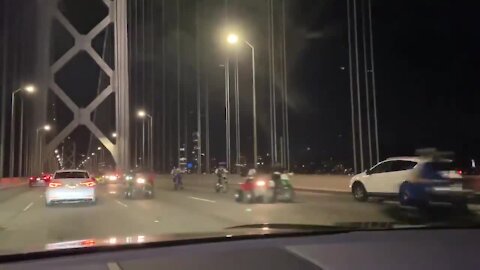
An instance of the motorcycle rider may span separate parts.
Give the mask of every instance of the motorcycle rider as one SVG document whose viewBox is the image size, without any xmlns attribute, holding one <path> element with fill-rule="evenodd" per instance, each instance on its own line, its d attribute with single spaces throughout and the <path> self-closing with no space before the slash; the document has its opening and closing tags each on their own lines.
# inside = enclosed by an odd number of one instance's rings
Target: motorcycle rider
<svg viewBox="0 0 480 270">
<path fill-rule="evenodd" d="M 174 166 L 171 171 L 171 175 L 173 175 L 173 180 L 174 184 L 177 183 L 180 188 L 183 188 L 182 178 L 181 173 L 182 173 L 180 169 L 181 168 L 177 168 Z"/>
<path fill-rule="evenodd" d="M 285 174 L 282 174 L 281 171 L 283 171 L 282 169 L 278 167 L 274 167 L 271 179 L 273 181 L 274 185 L 273 187 L 274 191 L 274 198 L 276 198 L 278 194 L 278 190 L 282 185 L 282 179 Z M 288 174 L 287 177 L 288 179 Z"/>
<path fill-rule="evenodd" d="M 226 175 L 229 172 L 225 169 L 227 168 L 222 167 L 218 167 L 215 171 L 215 175 L 217 176 L 217 182 L 218 184 L 222 184 L 223 180 L 227 178 Z"/>
<path fill-rule="evenodd" d="M 250 168 L 248 171 L 247 177 L 252 177 L 256 176 L 257 172 L 255 168 Z"/>
</svg>

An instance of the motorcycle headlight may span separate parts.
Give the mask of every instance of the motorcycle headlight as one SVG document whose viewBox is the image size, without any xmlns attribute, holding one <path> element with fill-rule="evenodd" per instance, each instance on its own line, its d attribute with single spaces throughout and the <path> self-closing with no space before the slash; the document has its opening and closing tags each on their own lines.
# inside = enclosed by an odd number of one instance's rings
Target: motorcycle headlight
<svg viewBox="0 0 480 270">
<path fill-rule="evenodd" d="M 255 182 L 256 186 L 263 187 L 267 184 L 266 183 L 264 180 L 260 180 Z"/>
<path fill-rule="evenodd" d="M 137 178 L 136 181 L 136 183 L 141 184 L 143 184 L 147 181 L 143 178 Z"/>
</svg>

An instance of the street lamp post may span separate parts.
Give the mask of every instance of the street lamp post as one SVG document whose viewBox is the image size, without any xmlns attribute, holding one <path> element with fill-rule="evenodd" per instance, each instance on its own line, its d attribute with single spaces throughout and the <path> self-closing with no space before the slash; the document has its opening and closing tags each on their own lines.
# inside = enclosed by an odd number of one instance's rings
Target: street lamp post
<svg viewBox="0 0 480 270">
<path fill-rule="evenodd" d="M 9 173 L 10 177 L 13 177 L 15 154 L 14 155 L 15 149 L 15 95 L 21 91 L 24 91 L 28 93 L 32 93 L 35 92 L 35 87 L 32 85 L 28 85 L 22 88 L 19 88 L 12 92 L 11 99 L 11 106 L 10 135 L 10 150 L 9 169 Z M 19 142 L 22 143 L 24 142 Z"/>
<path fill-rule="evenodd" d="M 148 144 L 149 151 L 148 149 L 149 154 L 148 163 L 150 170 L 153 170 L 153 143 L 153 117 L 144 110 L 140 110 L 137 112 L 137 116 L 142 119 L 147 118 L 149 118 L 149 132 L 148 139 L 149 145 Z M 143 133 L 143 142 L 145 142 L 145 133 Z M 142 160 L 142 164 L 144 164 L 145 160 Z M 142 153 L 142 156 L 145 156 L 145 153 Z"/>
<path fill-rule="evenodd" d="M 255 76 L 256 78 L 255 61 L 255 49 L 253 45 L 249 42 L 246 40 L 241 40 L 251 49 L 251 53 L 252 59 L 251 57 L 252 67 L 252 96 L 253 107 L 253 127 L 254 153 L 254 167 L 257 168 L 258 153 L 257 134 L 257 127 L 256 104 L 256 83 Z M 231 44 L 237 44 L 239 40 L 238 36 L 234 34 L 231 34 L 227 36 L 227 41 Z"/>
<path fill-rule="evenodd" d="M 39 149 L 38 161 L 37 165 L 38 167 L 37 169 L 40 174 L 43 168 L 43 162 L 42 158 L 43 154 L 43 150 L 42 143 L 39 138 L 39 133 L 42 129 L 44 131 L 48 131 L 51 129 L 50 125 L 44 125 L 43 127 L 37 128 L 36 133 L 36 144 L 38 145 Z"/>
</svg>

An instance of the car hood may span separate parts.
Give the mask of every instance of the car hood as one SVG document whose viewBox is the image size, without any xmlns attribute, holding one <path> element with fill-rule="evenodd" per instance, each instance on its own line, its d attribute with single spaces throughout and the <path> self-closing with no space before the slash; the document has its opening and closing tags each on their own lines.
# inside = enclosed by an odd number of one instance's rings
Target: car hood
<svg viewBox="0 0 480 270">
<path fill-rule="evenodd" d="M 348 223 L 339 223 L 332 225 L 286 224 L 251 224 L 229 227 L 217 232 L 188 233 L 180 234 L 144 235 L 113 236 L 106 238 L 88 238 L 66 241 L 48 243 L 42 246 L 32 246 L 23 252 L 15 251 L 0 250 L 0 262 L 26 260 L 31 259 L 53 257 L 83 253 L 89 253 L 105 251 L 114 251 L 141 248 L 169 246 L 200 243 L 218 242 L 236 240 L 269 238 L 274 237 L 300 236 L 345 233 L 354 231 L 417 228 L 425 228 L 429 225 L 405 225 L 389 222 L 350 222 Z"/>
</svg>

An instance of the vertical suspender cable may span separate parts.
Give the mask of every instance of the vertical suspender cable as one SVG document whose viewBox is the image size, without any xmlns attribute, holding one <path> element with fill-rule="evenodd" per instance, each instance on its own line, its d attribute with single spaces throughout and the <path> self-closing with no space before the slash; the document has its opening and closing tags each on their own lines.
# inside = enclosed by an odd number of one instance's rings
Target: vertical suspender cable
<svg viewBox="0 0 480 270">
<path fill-rule="evenodd" d="M 286 38 L 286 9 L 285 5 L 286 0 L 283 0 L 282 10 L 283 28 L 283 58 L 284 88 L 284 135 L 285 149 L 285 156 L 286 168 L 289 172 L 290 168 L 290 160 L 289 129 L 288 106 L 288 81 L 287 58 L 287 52 L 286 45 L 287 47 Z"/>
<path fill-rule="evenodd" d="M 357 163 L 356 137 L 355 118 L 354 97 L 353 74 L 353 62 L 351 52 L 352 54 L 351 37 L 351 13 L 350 0 L 346 0 L 347 4 L 347 20 L 348 42 L 348 46 L 349 68 L 349 75 L 350 93 L 351 115 L 352 137 L 353 159 L 353 163 L 354 173 L 358 172 Z"/>
<path fill-rule="evenodd" d="M 367 121 L 367 131 L 368 141 L 369 155 L 368 164 L 370 168 L 373 164 L 372 142 L 371 131 L 371 122 L 370 117 L 371 119 L 370 106 L 370 89 L 369 85 L 368 66 L 367 50 L 366 31 L 366 27 L 365 4 L 365 0 L 362 0 L 361 5 L 362 29 L 362 39 L 364 70 L 365 87 L 366 107 L 367 113 L 366 111 Z"/>
<path fill-rule="evenodd" d="M 162 27 L 161 33 L 162 43 L 162 61 L 161 65 L 162 75 L 162 90 L 161 94 L 162 102 L 161 100 L 162 108 L 162 116 L 161 114 L 162 122 L 162 141 L 161 145 L 162 149 L 161 148 L 162 156 L 162 171 L 164 174 L 167 170 L 167 165 L 166 158 L 167 160 L 166 131 L 166 96 L 166 70 L 165 72 L 166 63 L 165 65 L 166 59 L 165 55 L 166 51 L 165 47 L 166 41 L 165 43 L 166 33 L 165 35 L 166 29 L 165 25 L 166 21 L 165 17 L 166 13 L 165 11 L 166 7 L 165 4 L 165 0 L 162 0 L 162 8 L 161 15 L 162 19 L 161 23 Z"/>
<path fill-rule="evenodd" d="M 2 58 L 2 77 L 0 93 L 1 97 L 0 112 L 0 177 L 4 177 L 4 170 L 5 148 L 5 135 L 6 127 L 5 129 L 6 119 L 6 111 L 7 89 L 7 75 L 8 53 L 7 55 L 9 45 L 8 38 L 9 34 L 8 27 L 9 16 L 8 7 L 7 1 L 3 1 L 3 36 L 2 45 L 3 43 Z"/>
<path fill-rule="evenodd" d="M 156 109 L 154 105 L 155 103 L 154 96 L 155 98 L 154 92 L 154 88 L 155 84 L 154 80 L 155 66 L 156 58 L 154 46 L 154 36 L 155 38 L 154 32 L 155 28 L 154 27 L 154 20 L 153 13 L 155 2 L 151 0 L 150 11 L 150 43 L 151 57 L 149 57 L 151 65 L 150 66 L 150 85 L 150 110 L 152 110 L 151 115 L 155 118 L 151 120 L 152 122 L 157 119 L 156 116 Z M 154 162 L 154 149 L 156 146 L 153 139 L 155 131 L 152 124 L 150 126 L 149 151 L 149 161 L 150 168 L 153 172 L 155 165 Z"/>
<path fill-rule="evenodd" d="M 198 1 L 195 2 L 196 22 L 196 35 L 195 33 L 196 41 L 196 53 L 195 51 L 196 59 L 196 72 L 197 94 L 197 135 L 197 173 L 201 175 L 202 169 L 202 155 L 201 157 L 202 136 L 201 129 L 202 131 L 201 114 L 201 91 L 200 57 L 199 55 L 200 51 L 200 37 L 201 37 L 200 33 L 199 12 L 199 5 Z"/>
<path fill-rule="evenodd" d="M 373 33 L 372 24 L 372 17 L 371 4 L 371 0 L 368 0 L 368 11 L 369 23 L 370 55 L 371 72 L 372 76 L 371 75 L 372 87 L 373 102 L 374 112 L 374 125 L 375 135 L 376 157 L 376 161 L 378 164 L 379 160 L 379 148 L 378 125 L 377 113 L 376 92 L 375 74 L 374 55 Z"/>
<path fill-rule="evenodd" d="M 274 144 L 274 153 L 273 151 L 274 162 L 277 163 L 278 161 L 278 155 L 277 130 L 276 101 L 276 79 L 275 52 L 275 35 L 274 6 L 274 2 L 275 1 L 271 0 L 271 18 L 270 16 L 271 24 L 271 48 L 272 54 L 271 52 L 272 58 L 271 57 L 272 65 L 272 93 L 273 115 L 273 126 L 274 134 L 273 132 Z"/>
<path fill-rule="evenodd" d="M 177 49 L 176 61 L 177 65 L 177 120 L 177 155 L 178 163 L 181 156 L 180 155 L 181 142 L 180 133 L 180 83 L 181 77 L 180 79 L 181 74 L 180 57 L 181 50 L 180 49 L 180 0 L 176 0 L 176 13 L 177 27 L 176 31 Z"/>
<path fill-rule="evenodd" d="M 356 0 L 353 0 L 354 28 L 355 55 L 356 69 L 356 78 L 357 92 L 357 96 L 358 108 L 357 106 L 358 113 L 359 135 L 360 157 L 360 163 L 361 171 L 365 170 L 364 169 L 363 145 L 362 123 L 361 100 L 361 96 L 359 67 L 358 46 L 358 40 L 357 11 Z"/>
</svg>

